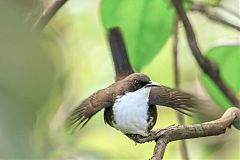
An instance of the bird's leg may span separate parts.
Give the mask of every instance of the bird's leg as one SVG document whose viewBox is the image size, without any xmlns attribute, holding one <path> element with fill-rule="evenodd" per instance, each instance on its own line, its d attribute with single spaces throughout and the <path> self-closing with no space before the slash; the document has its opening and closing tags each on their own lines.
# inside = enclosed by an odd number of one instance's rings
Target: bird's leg
<svg viewBox="0 0 240 160">
<path fill-rule="evenodd" d="M 171 125 L 165 128 L 161 128 L 154 130 L 150 131 L 150 135 L 155 135 L 160 132 L 164 132 L 165 131 L 176 127 L 178 125 L 172 124 L 174 125 Z"/>
<path fill-rule="evenodd" d="M 124 134 L 129 138 L 135 142 L 136 142 L 136 138 L 137 134 L 126 134 L 128 133 Z"/>
<path fill-rule="evenodd" d="M 150 135 L 149 137 L 151 137 L 151 136 L 154 137 L 158 134 L 159 134 L 159 138 L 160 138 L 160 135 L 164 134 L 166 130 L 167 131 L 170 130 L 176 127 L 178 125 L 172 124 L 174 125 L 171 125 L 165 128 L 162 128 L 150 131 Z M 156 142 L 158 140 L 158 138 L 156 139 L 155 140 Z"/>
<path fill-rule="evenodd" d="M 166 130 L 168 130 L 172 128 L 174 128 L 178 125 L 172 124 L 174 125 L 171 125 L 165 128 L 161 128 L 154 130 L 150 131 L 150 134 L 154 134 L 165 131 Z"/>
<path fill-rule="evenodd" d="M 141 140 L 144 136 L 136 134 L 128 134 L 126 133 L 125 135 L 132 140 L 137 144 L 137 143 L 141 143 L 140 138 Z"/>
<path fill-rule="evenodd" d="M 159 134 L 159 138 L 163 133 L 164 135 L 165 131 L 169 131 L 169 129 L 173 129 L 177 126 L 174 124 L 172 125 L 171 125 L 165 128 L 162 128 L 150 131 L 150 132 L 143 135 L 135 134 L 128 134 L 126 133 L 125 135 L 136 143 L 143 143 L 147 141 L 149 141 L 155 139 L 156 142 L 158 140 L 155 138 L 157 134 L 158 136 Z"/>
</svg>

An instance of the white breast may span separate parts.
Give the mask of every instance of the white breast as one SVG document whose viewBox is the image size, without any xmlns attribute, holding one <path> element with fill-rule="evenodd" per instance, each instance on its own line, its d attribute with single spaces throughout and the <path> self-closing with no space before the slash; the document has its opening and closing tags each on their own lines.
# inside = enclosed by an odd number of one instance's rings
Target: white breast
<svg viewBox="0 0 240 160">
<path fill-rule="evenodd" d="M 113 126 L 117 129 L 120 130 L 124 133 L 135 134 L 146 135 L 148 126 L 149 125 L 147 121 L 148 117 L 148 99 L 151 87 L 147 88 L 144 87 L 134 92 L 129 92 L 122 96 L 118 97 L 114 104 L 113 108 L 113 112 L 116 124 Z"/>
</svg>

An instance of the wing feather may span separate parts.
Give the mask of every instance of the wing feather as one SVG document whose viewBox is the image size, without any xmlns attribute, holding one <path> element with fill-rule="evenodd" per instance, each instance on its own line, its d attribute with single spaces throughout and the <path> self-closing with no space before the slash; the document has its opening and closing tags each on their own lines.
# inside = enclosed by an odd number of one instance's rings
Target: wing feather
<svg viewBox="0 0 240 160">
<path fill-rule="evenodd" d="M 112 106 L 113 103 L 111 98 L 108 97 L 112 95 L 109 95 L 108 92 L 103 92 L 103 90 L 101 90 L 93 94 L 82 102 L 81 104 L 72 111 L 70 115 L 67 119 L 67 124 L 66 122 L 67 128 L 69 128 L 73 127 L 73 133 L 78 127 L 83 128 L 92 117 L 93 116 L 102 109 L 105 108 Z"/>
<path fill-rule="evenodd" d="M 169 107 L 174 109 L 181 113 L 186 115 L 190 116 L 192 115 L 187 112 L 198 112 L 198 106 L 199 100 L 194 96 L 185 92 L 181 91 L 177 89 L 173 89 L 168 87 L 162 86 L 158 86 L 160 87 L 152 87 L 151 90 L 149 98 L 149 104 L 155 105 L 159 105 Z"/>
</svg>

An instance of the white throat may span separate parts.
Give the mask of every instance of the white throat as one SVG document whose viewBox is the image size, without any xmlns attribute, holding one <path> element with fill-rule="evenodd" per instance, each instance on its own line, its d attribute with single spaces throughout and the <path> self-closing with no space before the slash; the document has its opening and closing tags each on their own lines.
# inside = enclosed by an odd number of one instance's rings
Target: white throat
<svg viewBox="0 0 240 160">
<path fill-rule="evenodd" d="M 146 88 L 145 87 L 133 92 L 127 92 L 125 95 L 117 97 L 117 98 L 113 106 L 113 112 L 116 124 L 113 126 L 117 129 L 122 131 L 123 133 L 134 134 L 146 135 L 148 130 L 149 123 L 147 122 L 148 118 L 148 110 L 149 106 L 148 103 L 149 95 L 151 88 L 152 87 L 148 87 Z"/>
</svg>

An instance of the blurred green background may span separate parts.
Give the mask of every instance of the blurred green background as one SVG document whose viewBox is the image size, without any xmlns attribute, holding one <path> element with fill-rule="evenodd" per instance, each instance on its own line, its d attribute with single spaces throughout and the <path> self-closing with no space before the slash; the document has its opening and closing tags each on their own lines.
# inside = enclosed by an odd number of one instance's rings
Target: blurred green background
<svg viewBox="0 0 240 160">
<path fill-rule="evenodd" d="M 120 132 L 104 124 L 102 111 L 98 114 L 81 130 L 71 135 L 64 127 L 64 122 L 69 112 L 85 98 L 95 91 L 105 87 L 114 82 L 114 71 L 110 51 L 106 37 L 106 32 L 102 23 L 100 11 L 101 2 L 97 0 L 69 0 L 60 10 L 40 35 L 31 33 L 27 21 L 33 21 L 30 17 L 35 17 L 43 10 L 33 7 L 48 5 L 50 1 L 43 2 L 24 0 L 20 4 L 13 0 L 8 2 L 0 1 L 0 159 L 105 159 L 130 159 L 147 159 L 151 157 L 155 143 L 135 144 Z M 202 138 L 187 141 L 191 159 L 240 159 L 240 146 L 239 132 L 234 127 L 223 136 Z M 188 14 L 196 32 L 200 46 L 205 53 L 224 39 L 228 42 L 239 42 L 239 32 L 230 28 L 218 24 L 197 13 Z M 180 26 L 180 35 L 179 60 L 180 64 L 181 88 L 186 91 L 193 93 L 210 100 L 199 79 L 201 73 L 187 45 L 182 26 Z M 174 87 L 172 46 L 173 44 L 171 36 L 162 47 L 161 51 L 141 67 L 137 66 L 144 73 L 148 74 L 152 79 L 170 87 Z M 159 116 L 155 129 L 178 123 L 175 111 L 162 107 L 158 107 Z M 173 142 L 168 145 L 165 155 L 165 159 L 181 159 L 178 142 Z M 226 4 L 236 9 L 236 1 L 231 0 Z M 187 117 L 187 124 L 195 123 L 194 119 Z M 212 102 L 217 114 L 220 109 Z M 136 63 L 133 56 L 131 62 Z"/>
</svg>

